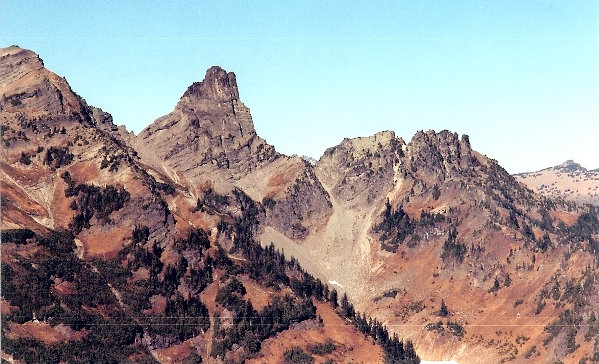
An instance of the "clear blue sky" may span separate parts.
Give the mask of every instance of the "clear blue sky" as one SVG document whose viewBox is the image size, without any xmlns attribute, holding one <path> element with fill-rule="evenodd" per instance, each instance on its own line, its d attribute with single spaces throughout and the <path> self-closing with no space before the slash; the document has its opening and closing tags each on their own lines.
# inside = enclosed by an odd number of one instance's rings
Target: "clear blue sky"
<svg viewBox="0 0 599 364">
<path fill-rule="evenodd" d="M 598 1 L 381 1 L 375 2 L 341 1 L 126 1 L 27 1 L 6 0 L 0 1 L 0 47 L 15 44 L 38 52 L 48 68 L 67 78 L 73 89 L 92 104 L 114 115 L 115 122 L 138 132 L 158 117 L 171 111 L 189 84 L 202 80 L 206 69 L 216 64 L 236 73 L 242 101 L 251 109 L 257 132 L 284 154 L 304 154 L 318 158 L 326 148 L 336 145 L 345 137 L 367 136 L 382 130 L 393 130 L 408 142 L 416 130 L 445 129 L 468 134 L 475 149 L 499 161 L 510 173 L 541 169 L 573 158 L 588 168 L 599 168 Z"/>
</svg>

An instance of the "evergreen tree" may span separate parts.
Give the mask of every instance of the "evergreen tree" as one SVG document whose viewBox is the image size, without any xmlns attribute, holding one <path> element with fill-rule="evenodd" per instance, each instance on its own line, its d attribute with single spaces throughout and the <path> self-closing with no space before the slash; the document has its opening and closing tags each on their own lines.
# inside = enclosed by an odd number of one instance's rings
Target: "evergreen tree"
<svg viewBox="0 0 599 364">
<path fill-rule="evenodd" d="M 446 305 L 444 300 L 442 299 L 441 305 L 440 309 L 438 313 L 439 316 L 445 317 L 449 315 L 448 307 Z"/>
<path fill-rule="evenodd" d="M 330 292 L 330 296 L 329 301 L 334 308 L 338 307 L 338 294 L 335 288 Z"/>
</svg>

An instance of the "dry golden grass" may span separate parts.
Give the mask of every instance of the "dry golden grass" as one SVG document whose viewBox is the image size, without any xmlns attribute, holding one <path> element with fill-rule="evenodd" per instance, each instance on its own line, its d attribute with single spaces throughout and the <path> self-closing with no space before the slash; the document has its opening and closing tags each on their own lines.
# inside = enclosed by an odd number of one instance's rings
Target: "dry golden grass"
<svg viewBox="0 0 599 364">
<path fill-rule="evenodd" d="M 48 323 L 38 322 L 27 322 L 23 324 L 19 324 L 12 322 L 10 324 L 10 329 L 7 335 L 10 339 L 25 338 L 30 338 L 38 340 L 47 345 L 57 344 L 66 340 L 78 340 L 83 337 L 85 333 L 71 330 L 67 327 L 59 325 L 54 327 L 50 326 Z"/>
<path fill-rule="evenodd" d="M 130 236 L 131 232 L 127 229 L 120 227 L 115 227 L 105 232 L 98 228 L 93 227 L 88 230 L 85 230 L 77 236 L 82 243 L 86 257 L 100 257 L 108 259 L 116 255 L 121 249 L 126 237 Z"/>
</svg>

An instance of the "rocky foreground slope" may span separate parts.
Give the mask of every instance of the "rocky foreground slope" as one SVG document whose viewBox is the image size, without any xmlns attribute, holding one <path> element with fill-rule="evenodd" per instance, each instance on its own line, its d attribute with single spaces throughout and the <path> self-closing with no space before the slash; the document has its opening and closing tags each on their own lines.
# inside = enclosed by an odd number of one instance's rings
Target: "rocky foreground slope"
<svg viewBox="0 0 599 364">
<path fill-rule="evenodd" d="M 492 160 L 471 149 L 469 138 L 447 131 L 420 131 L 407 143 L 390 131 L 345 141 L 329 150 L 314 164 L 280 154 L 256 134 L 248 108 L 240 101 L 235 76 L 215 66 L 207 71 L 205 80 L 189 87 L 171 113 L 158 119 L 136 136 L 114 125 L 109 114 L 85 104 L 62 79 L 44 69 L 37 55 L 13 46 L 1 51 L 0 82 L 3 151 L 2 174 L 3 286 L 19 288 L 31 284 L 17 278 L 36 276 L 44 294 L 31 308 L 15 292 L 8 298 L 3 288 L 2 310 L 11 322 L 3 327 L 3 336 L 21 346 L 57 350 L 64 340 L 71 351 L 81 336 L 90 341 L 97 333 L 81 319 L 79 326 L 64 317 L 92 315 L 98 320 L 126 320 L 138 331 L 119 342 L 123 358 L 177 362 L 196 354 L 206 360 L 251 360 L 278 362 L 289 356 L 307 354 L 322 362 L 373 361 L 366 352 L 379 350 L 374 361 L 413 360 L 410 341 L 400 347 L 393 333 L 412 341 L 422 359 L 454 359 L 460 362 L 571 362 L 599 360 L 597 266 L 599 230 L 598 211 L 591 206 L 579 207 L 533 193 Z M 262 325 L 243 317 L 265 318 L 276 308 L 293 314 L 267 331 L 251 329 Z M 202 322 L 173 321 L 158 331 L 152 317 L 208 317 Z M 64 260 L 84 266 L 78 274 L 44 267 Z M 83 301 L 79 294 L 90 289 L 93 297 L 112 297 L 101 301 Z M 354 323 L 361 332 L 339 329 L 342 321 Z M 369 348 L 365 335 L 376 338 L 377 346 Z M 286 264 L 278 249 L 293 260 Z M 90 275 L 96 286 L 85 285 Z"/>
</svg>

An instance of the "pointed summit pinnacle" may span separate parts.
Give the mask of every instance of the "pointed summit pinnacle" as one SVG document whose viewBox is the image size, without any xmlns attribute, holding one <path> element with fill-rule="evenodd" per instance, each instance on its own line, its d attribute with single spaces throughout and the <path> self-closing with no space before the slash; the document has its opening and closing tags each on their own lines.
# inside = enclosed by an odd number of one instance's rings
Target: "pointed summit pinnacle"
<svg viewBox="0 0 599 364">
<path fill-rule="evenodd" d="M 232 72 L 228 72 L 218 66 L 213 66 L 206 71 L 205 79 L 201 82 L 195 82 L 188 88 L 183 97 L 187 96 L 196 98 L 213 100 L 221 102 L 229 102 L 240 99 L 235 74 Z"/>
</svg>

